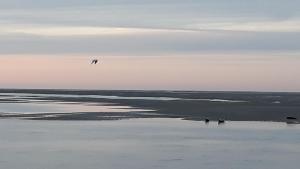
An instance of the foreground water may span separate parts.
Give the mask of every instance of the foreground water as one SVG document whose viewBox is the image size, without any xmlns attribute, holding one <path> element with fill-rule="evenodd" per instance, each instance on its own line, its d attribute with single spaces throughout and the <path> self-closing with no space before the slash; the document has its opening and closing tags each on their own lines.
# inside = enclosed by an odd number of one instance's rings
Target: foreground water
<svg viewBox="0 0 300 169">
<path fill-rule="evenodd" d="M 299 168 L 300 146 L 300 125 L 290 126 L 284 123 L 260 122 L 228 122 L 224 125 L 218 127 L 216 123 L 206 125 L 202 122 L 188 121 L 177 119 L 136 119 L 116 121 L 42 121 L 3 119 L 0 122 L 0 169 L 22 169 L 26 168 L 35 169 L 55 169 L 59 168 L 70 169 L 145 169 L 157 168 L 178 169 L 197 169 L 201 168 L 210 169 L 222 168 L 227 169 L 251 169 L 255 168 L 274 169 L 290 169 Z"/>
</svg>

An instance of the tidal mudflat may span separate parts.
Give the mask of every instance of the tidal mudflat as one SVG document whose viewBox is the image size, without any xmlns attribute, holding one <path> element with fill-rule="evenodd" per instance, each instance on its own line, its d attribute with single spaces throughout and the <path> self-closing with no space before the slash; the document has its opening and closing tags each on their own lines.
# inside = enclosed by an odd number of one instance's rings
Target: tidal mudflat
<svg viewBox="0 0 300 169">
<path fill-rule="evenodd" d="M 287 117 L 292 117 L 300 120 L 300 93 L 282 93 L 260 92 L 208 92 L 186 91 L 139 91 L 83 90 L 40 90 L 2 89 L 0 92 L 0 118 L 22 118 L 42 120 L 98 120 L 117 119 L 140 118 L 180 118 L 188 120 L 203 120 L 207 118 L 214 121 L 221 119 L 233 121 L 269 121 L 286 122 Z"/>
</svg>

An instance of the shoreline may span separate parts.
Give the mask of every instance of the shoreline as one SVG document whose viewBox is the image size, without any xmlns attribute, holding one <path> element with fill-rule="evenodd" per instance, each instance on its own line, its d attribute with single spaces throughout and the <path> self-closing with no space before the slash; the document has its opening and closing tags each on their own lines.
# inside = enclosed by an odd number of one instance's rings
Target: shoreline
<svg viewBox="0 0 300 169">
<path fill-rule="evenodd" d="M 74 102 L 79 104 L 90 103 L 101 103 L 112 104 L 120 106 L 129 106 L 136 109 L 153 110 L 152 114 L 142 114 L 145 112 L 130 112 L 126 113 L 118 112 L 82 112 L 66 113 L 62 112 L 57 116 L 58 113 L 46 114 L 42 113 L 33 115 L 33 119 L 44 120 L 115 120 L 133 118 L 165 118 L 167 117 L 198 121 L 206 118 L 212 121 L 216 121 L 220 119 L 231 121 L 267 121 L 286 122 L 286 118 L 291 116 L 300 119 L 300 93 L 259 93 L 245 92 L 241 93 L 231 92 L 188 92 L 182 91 L 178 92 L 162 91 L 120 91 L 122 90 L 91 91 L 79 90 L 81 91 L 63 90 L 42 90 L 38 89 L 34 90 L 23 89 L 17 90 L 0 89 L 0 95 L 12 93 L 14 94 L 25 93 L 22 97 L 30 102 L 29 96 L 45 101 L 56 102 Z M 28 115 L 3 115 L 4 112 L 0 108 L 0 118 L 19 118 L 28 117 Z M 16 103 L 16 99 L 0 98 L 0 103 L 4 104 L 9 102 Z M 242 101 L 244 102 L 237 102 L 237 100 Z M 49 115 L 45 117 L 42 116 Z"/>
</svg>

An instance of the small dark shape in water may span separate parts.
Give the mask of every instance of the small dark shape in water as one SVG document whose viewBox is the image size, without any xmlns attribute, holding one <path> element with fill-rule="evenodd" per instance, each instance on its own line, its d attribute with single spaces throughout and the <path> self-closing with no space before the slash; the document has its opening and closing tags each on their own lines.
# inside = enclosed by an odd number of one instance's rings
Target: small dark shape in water
<svg viewBox="0 0 300 169">
<path fill-rule="evenodd" d="M 297 124 L 300 122 L 296 120 L 298 119 L 295 117 L 294 117 L 289 116 L 285 118 L 287 119 L 286 123 L 291 124 Z"/>
<path fill-rule="evenodd" d="M 205 120 L 206 125 L 207 124 L 208 124 L 210 120 L 207 118 Z"/>
<path fill-rule="evenodd" d="M 285 119 L 290 120 L 297 120 L 297 118 L 296 117 L 292 117 L 290 116 Z"/>
<path fill-rule="evenodd" d="M 225 120 L 221 119 L 218 120 L 218 125 L 224 124 L 225 122 Z"/>
</svg>

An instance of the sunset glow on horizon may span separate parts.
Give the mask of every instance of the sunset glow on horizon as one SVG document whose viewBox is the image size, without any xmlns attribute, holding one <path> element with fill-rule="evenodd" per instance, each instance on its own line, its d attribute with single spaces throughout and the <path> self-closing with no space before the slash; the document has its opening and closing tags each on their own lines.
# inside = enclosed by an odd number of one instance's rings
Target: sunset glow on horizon
<svg viewBox="0 0 300 169">
<path fill-rule="evenodd" d="M 300 60 L 295 56 L 290 59 L 286 59 L 281 56 L 275 56 L 264 59 L 260 59 L 261 56 L 255 56 L 249 55 L 242 58 L 234 55 L 205 55 L 185 57 L 181 56 L 160 57 L 106 56 L 99 57 L 100 64 L 96 65 L 89 64 L 91 60 L 84 56 L 64 56 L 0 56 L 0 63 L 1 88 L 52 88 L 75 89 L 122 89 L 171 90 L 208 90 L 229 91 L 236 90 L 240 91 L 244 90 L 251 91 L 298 91 L 300 84 L 297 71 Z M 286 82 L 293 81 L 292 85 Z M 285 66 L 285 69 L 280 68 Z"/>
</svg>

